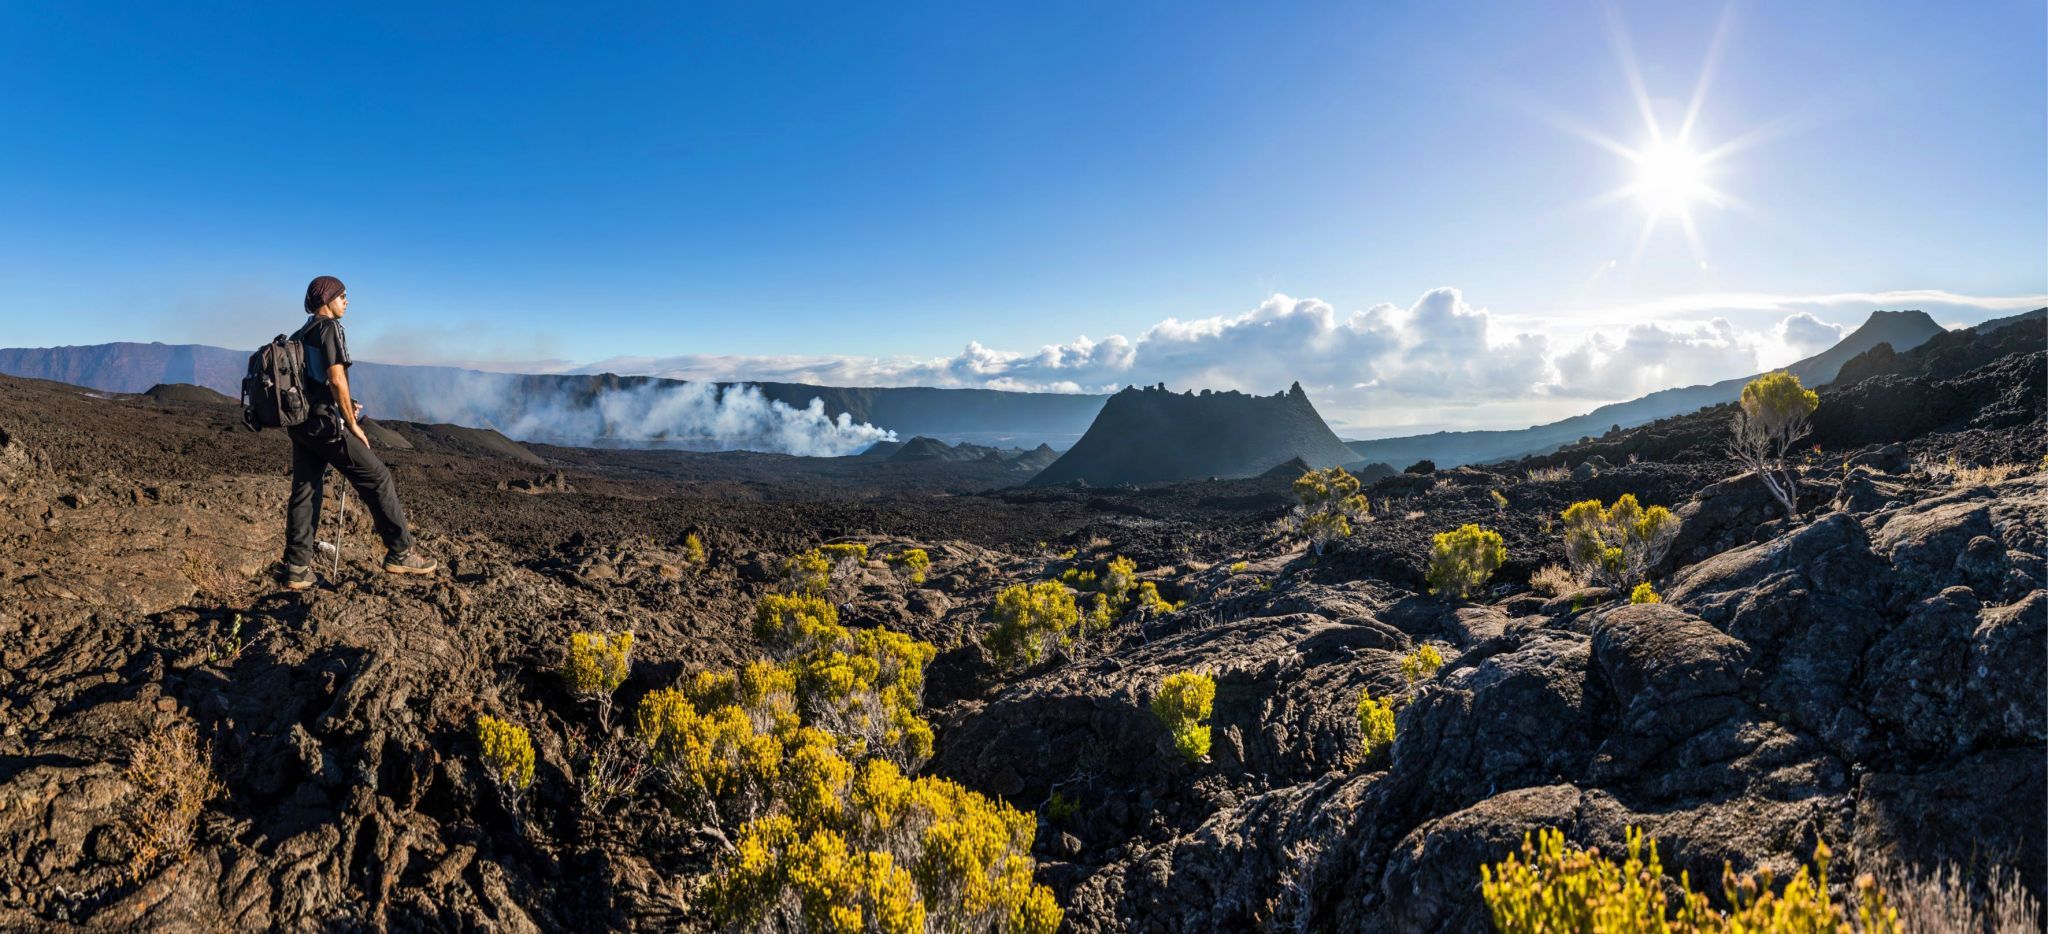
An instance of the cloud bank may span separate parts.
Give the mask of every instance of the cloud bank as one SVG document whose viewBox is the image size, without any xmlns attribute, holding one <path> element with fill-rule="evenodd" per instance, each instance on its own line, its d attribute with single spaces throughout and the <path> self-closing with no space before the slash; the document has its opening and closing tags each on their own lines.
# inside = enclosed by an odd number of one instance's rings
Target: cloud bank
<svg viewBox="0 0 2048 934">
<path fill-rule="evenodd" d="M 1120 335 L 1043 346 L 1035 352 L 1002 351 L 972 341 L 956 356 L 929 359 L 821 355 L 618 357 L 576 371 L 655 375 L 697 381 L 786 381 L 841 386 L 936 386 L 1058 392 L 1110 392 L 1130 383 L 1269 392 L 1300 380 L 1332 423 L 1370 433 L 1372 428 L 1517 427 L 1577 414 L 1597 405 L 1666 388 L 1712 382 L 1787 364 L 1833 345 L 1874 309 L 1920 308 L 1943 321 L 1977 321 L 2048 305 L 2048 296 L 1978 298 L 1941 292 L 1843 293 L 1803 297 L 1740 293 L 1679 297 L 1642 305 L 1552 316 L 1502 316 L 1468 302 L 1459 289 L 1434 288 L 1408 305 L 1385 303 L 1345 313 L 1325 301 L 1275 294 L 1242 315 L 1158 321 L 1133 340 Z"/>
</svg>

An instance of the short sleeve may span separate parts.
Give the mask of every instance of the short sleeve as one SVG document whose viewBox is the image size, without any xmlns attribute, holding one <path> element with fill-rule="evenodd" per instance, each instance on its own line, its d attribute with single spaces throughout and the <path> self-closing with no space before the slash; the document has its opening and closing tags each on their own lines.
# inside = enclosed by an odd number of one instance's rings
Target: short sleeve
<svg viewBox="0 0 2048 934">
<path fill-rule="evenodd" d="M 318 359 L 322 368 L 319 377 L 323 382 L 326 378 L 324 366 L 335 365 L 348 366 L 352 363 L 348 354 L 345 335 L 339 323 L 330 320 L 315 328 L 312 338 L 318 349 Z"/>
<path fill-rule="evenodd" d="M 338 321 L 331 324 L 324 339 L 327 343 L 328 359 L 345 367 L 351 366 L 352 362 L 348 352 L 344 329 Z"/>
</svg>

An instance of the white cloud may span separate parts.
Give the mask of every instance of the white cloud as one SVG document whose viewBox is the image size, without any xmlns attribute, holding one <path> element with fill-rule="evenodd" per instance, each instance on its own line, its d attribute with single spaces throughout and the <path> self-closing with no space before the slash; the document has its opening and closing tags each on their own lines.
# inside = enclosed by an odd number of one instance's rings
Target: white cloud
<svg viewBox="0 0 2048 934">
<path fill-rule="evenodd" d="M 2045 296 L 1980 298 L 1933 291 L 1778 296 L 1756 293 L 1684 296 L 1618 309 L 1594 309 L 1562 315 L 1506 316 L 1469 304 L 1455 288 L 1438 288 L 1407 305 L 1384 303 L 1345 314 L 1326 301 L 1275 294 L 1243 315 L 1158 321 L 1134 339 L 1117 336 L 1046 345 L 1033 352 L 1003 351 L 973 341 L 951 358 L 698 355 L 612 358 L 577 370 L 658 375 L 690 380 L 799 382 L 841 386 L 936 386 L 1055 392 L 1109 392 L 1128 384 L 1273 392 L 1299 380 L 1332 423 L 1363 432 L 1385 426 L 1520 427 L 1666 388 L 1712 382 L 1780 366 L 1828 347 L 1876 308 L 1926 308 L 1947 320 L 1975 321 L 2048 304 Z"/>
</svg>

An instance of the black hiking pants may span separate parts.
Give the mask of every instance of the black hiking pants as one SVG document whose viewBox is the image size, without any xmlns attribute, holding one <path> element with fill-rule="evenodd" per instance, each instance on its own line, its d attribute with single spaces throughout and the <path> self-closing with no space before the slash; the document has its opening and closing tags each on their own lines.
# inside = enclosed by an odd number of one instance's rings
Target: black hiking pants
<svg viewBox="0 0 2048 934">
<path fill-rule="evenodd" d="M 388 468 L 364 444 L 353 436 L 330 406 L 318 406 L 304 424 L 286 429 L 291 441 L 292 479 L 287 518 L 285 563 L 297 566 L 311 565 L 315 556 L 316 525 L 322 508 L 326 470 L 332 466 L 355 491 L 372 518 L 377 533 L 392 554 L 411 550 L 413 537 L 397 495 L 395 482 Z"/>
</svg>

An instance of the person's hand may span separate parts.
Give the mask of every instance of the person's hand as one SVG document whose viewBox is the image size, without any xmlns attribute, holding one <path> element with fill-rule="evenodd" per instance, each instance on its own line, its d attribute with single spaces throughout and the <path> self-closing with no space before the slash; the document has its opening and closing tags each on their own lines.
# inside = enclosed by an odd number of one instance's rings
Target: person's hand
<svg viewBox="0 0 2048 934">
<path fill-rule="evenodd" d="M 348 425 L 350 433 L 367 448 L 372 447 L 366 434 L 361 427 L 359 423 L 352 422 Z"/>
<path fill-rule="evenodd" d="M 360 419 L 365 411 L 365 407 L 362 403 L 351 400 L 356 418 Z"/>
</svg>

